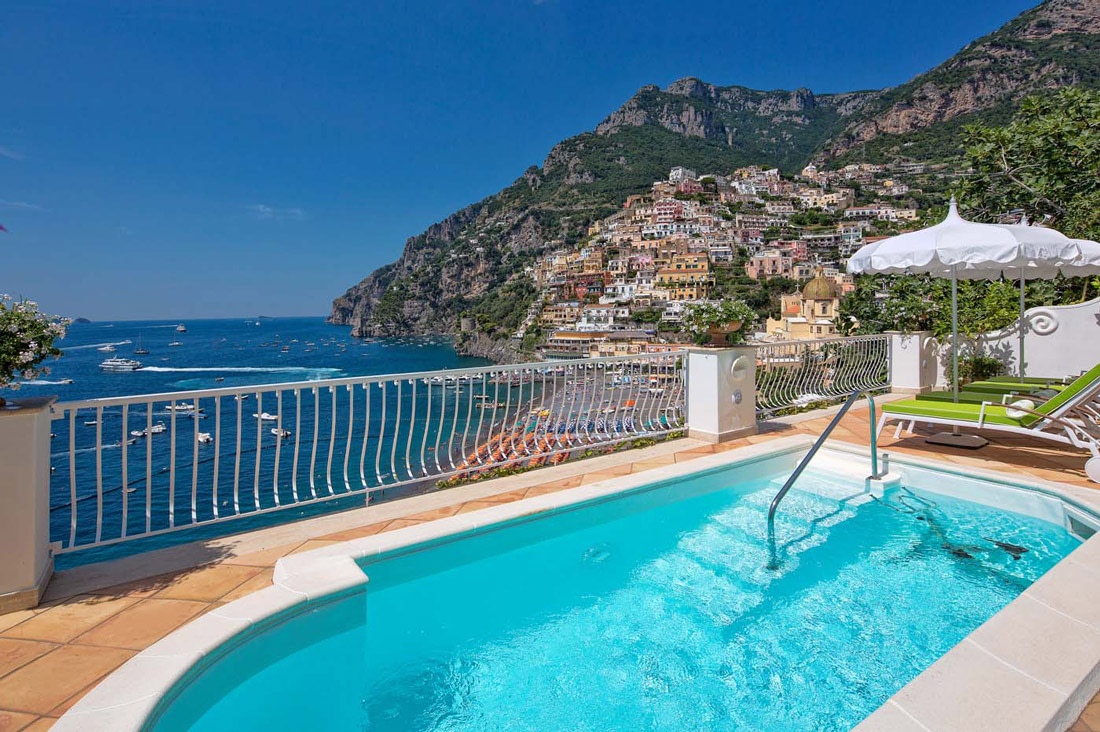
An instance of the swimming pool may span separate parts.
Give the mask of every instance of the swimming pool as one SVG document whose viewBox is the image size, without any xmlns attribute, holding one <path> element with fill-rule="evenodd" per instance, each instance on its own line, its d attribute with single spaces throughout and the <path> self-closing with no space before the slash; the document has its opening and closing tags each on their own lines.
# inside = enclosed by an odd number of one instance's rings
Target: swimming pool
<svg viewBox="0 0 1100 732">
<path fill-rule="evenodd" d="M 358 543 L 360 581 L 259 622 L 249 616 L 248 628 L 209 654 L 195 653 L 194 664 L 155 705 L 143 727 L 151 732 L 281 730 L 845 730 L 849 730 L 1081 544 L 1096 520 L 1048 496 L 1008 490 L 996 501 L 1016 510 L 988 506 L 997 491 L 973 479 L 909 470 L 903 483 L 875 499 L 851 473 L 851 457 L 823 454 L 783 503 L 776 519 L 779 570 L 767 569 L 766 508 L 799 453 L 789 451 L 603 495 L 594 487 L 582 502 L 479 527 L 455 526 L 459 533 L 404 545 L 398 532 Z"/>
</svg>

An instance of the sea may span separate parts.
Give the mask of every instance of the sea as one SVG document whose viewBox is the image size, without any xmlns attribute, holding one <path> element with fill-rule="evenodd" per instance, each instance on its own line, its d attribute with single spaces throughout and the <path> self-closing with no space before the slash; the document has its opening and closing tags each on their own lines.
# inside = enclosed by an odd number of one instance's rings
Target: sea
<svg viewBox="0 0 1100 732">
<path fill-rule="evenodd" d="M 65 355 L 47 363 L 52 373 L 37 380 L 23 381 L 18 391 L 3 390 L 5 398 L 54 395 L 63 401 L 213 388 L 467 367 L 489 364 L 485 359 L 457 356 L 450 338 L 440 336 L 375 339 L 352 338 L 349 327 L 327 324 L 323 317 L 263 318 L 174 321 L 115 321 L 72 324 L 65 338 L 58 343 Z M 104 372 L 98 365 L 110 356 L 140 360 L 144 367 L 134 372 Z M 135 348 L 148 349 L 149 355 L 134 355 Z M 176 330 L 182 323 L 187 332 Z"/>
<path fill-rule="evenodd" d="M 49 363 L 51 374 L 21 384 L 19 391 L 4 390 L 4 397 L 57 396 L 61 403 L 106 397 L 185 392 L 189 390 L 309 381 L 480 366 L 489 363 L 483 359 L 458 356 L 449 337 L 352 338 L 349 327 L 330 325 L 319 317 L 198 320 L 180 321 L 126 321 L 74 323 L 60 345 L 64 356 Z M 96 513 L 102 514 L 106 534 L 118 530 L 124 515 L 132 529 L 143 523 L 142 508 L 125 509 L 126 496 L 139 503 L 145 493 L 145 441 L 130 439 L 136 444 L 123 446 L 116 436 L 145 426 L 145 408 L 134 407 L 126 425 L 117 406 L 103 411 L 105 437 L 102 463 L 96 463 L 94 445 L 98 428 L 87 427 L 95 412 L 83 411 L 74 428 L 75 460 L 80 477 L 75 494 L 70 493 L 68 420 L 54 421 L 51 457 L 51 540 L 66 541 L 76 521 L 78 538 L 89 539 L 97 534 Z M 324 512 L 363 505 L 363 494 L 350 494 L 343 499 L 192 528 L 59 555 L 57 568 L 65 568 L 194 540 L 301 519 Z M 194 467 L 188 457 L 192 439 L 190 420 L 185 418 L 175 440 L 153 437 L 149 462 L 154 464 L 151 499 L 152 529 L 164 529 L 169 491 L 163 470 L 175 460 L 177 479 L 172 500 L 187 504 L 188 470 L 197 470 L 198 498 L 205 505 L 212 503 L 212 446 L 203 446 L 201 460 Z M 274 480 L 272 460 L 261 461 L 246 429 L 243 474 L 267 485 Z M 227 466 L 234 460 L 232 401 L 221 421 L 224 441 L 218 451 Z M 103 372 L 98 365 L 109 357 L 132 358 L 143 363 L 140 371 Z M 322 444 L 345 445 L 346 424 L 339 419 L 332 436 L 322 435 Z M 390 489 L 371 496 L 373 500 L 394 500 L 404 493 Z M 161 403 L 152 415 L 157 422 L 172 421 Z M 234 472 L 226 468 L 220 476 L 220 498 Z M 330 420 L 328 400 L 321 400 L 317 419 Z M 122 451 L 130 460 L 129 481 L 122 481 Z M 97 506 L 95 475 L 102 473 L 102 502 Z M 277 438 L 261 433 L 269 455 Z M 204 429 L 212 431 L 213 415 L 205 415 Z M 295 406 L 283 405 L 289 423 Z M 372 450 L 381 436 L 372 433 L 369 442 Z M 79 506 L 79 521 L 73 518 L 74 506 Z M 181 509 L 179 520 L 186 523 L 186 511 Z M 251 459 L 261 463 L 253 474 Z M 376 413 L 371 424 L 381 424 Z"/>
</svg>

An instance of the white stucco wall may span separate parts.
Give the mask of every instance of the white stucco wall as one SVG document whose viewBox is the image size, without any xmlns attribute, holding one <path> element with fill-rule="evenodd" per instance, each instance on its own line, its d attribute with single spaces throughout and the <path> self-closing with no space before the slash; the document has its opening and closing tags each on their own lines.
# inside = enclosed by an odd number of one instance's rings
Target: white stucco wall
<svg viewBox="0 0 1100 732">
<path fill-rule="evenodd" d="M 1029 309 L 1025 313 L 1025 359 L 1026 375 L 1058 378 L 1077 375 L 1100 362 L 1100 297 L 1080 304 Z M 1017 375 L 1019 367 L 1019 322 L 981 338 L 983 351 L 1000 359 L 1007 365 L 1009 375 Z M 949 352 L 946 348 L 937 349 L 933 341 L 932 348 L 939 356 L 939 385 L 948 385 L 950 367 Z M 960 351 L 969 352 L 965 346 Z"/>
</svg>

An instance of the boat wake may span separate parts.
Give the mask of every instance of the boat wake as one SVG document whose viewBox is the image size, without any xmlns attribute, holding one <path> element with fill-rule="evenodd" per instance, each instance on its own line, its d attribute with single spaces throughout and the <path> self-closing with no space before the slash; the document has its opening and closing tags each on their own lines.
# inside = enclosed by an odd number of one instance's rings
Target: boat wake
<svg viewBox="0 0 1100 732">
<path fill-rule="evenodd" d="M 71 379 L 53 380 L 46 380 L 36 379 L 34 380 L 30 380 L 22 381 L 21 384 L 27 386 L 50 385 L 64 385 L 73 383 Z"/>
<path fill-rule="evenodd" d="M 322 368 L 302 366 L 298 367 L 289 366 L 285 367 L 174 367 L 149 366 L 141 368 L 142 372 L 168 372 L 191 373 L 300 373 L 307 372 L 333 374 L 341 373 L 343 369 L 335 368 Z"/>
<path fill-rule="evenodd" d="M 123 341 L 113 342 L 108 342 L 91 344 L 74 346 L 69 346 L 63 347 L 66 351 L 87 349 L 104 347 L 107 346 L 113 346 L 126 345 L 132 343 L 132 341 L 128 339 Z"/>
</svg>

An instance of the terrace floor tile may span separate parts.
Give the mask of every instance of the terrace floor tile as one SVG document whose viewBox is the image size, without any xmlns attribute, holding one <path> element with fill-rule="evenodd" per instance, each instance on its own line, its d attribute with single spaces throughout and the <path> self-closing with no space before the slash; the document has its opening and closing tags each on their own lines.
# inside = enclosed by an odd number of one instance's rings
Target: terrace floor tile
<svg viewBox="0 0 1100 732">
<path fill-rule="evenodd" d="M 155 596 L 162 599 L 192 600 L 202 602 L 214 602 L 263 570 L 257 567 L 221 564 L 216 564 L 182 574 L 166 588 L 159 591 Z"/>
<path fill-rule="evenodd" d="M 65 645 L 43 656 L 0 679 L 0 708 L 36 714 L 46 714 L 121 665 L 135 653 L 131 650 L 75 645 Z"/>
<path fill-rule="evenodd" d="M 47 732 L 53 727 L 57 720 L 55 717 L 40 717 L 22 730 L 20 732 Z"/>
<path fill-rule="evenodd" d="M 73 642 L 80 644 L 141 650 L 151 645 L 169 633 L 208 609 L 208 603 L 185 600 L 151 598 L 145 599 L 115 615 L 106 621 L 76 638 Z"/>
<path fill-rule="evenodd" d="M 258 567 L 273 567 L 279 559 L 293 553 L 302 543 L 291 543 L 225 559 L 220 563 L 231 565 L 240 565 Z"/>
<path fill-rule="evenodd" d="M 25 729 L 36 720 L 36 715 L 11 711 L 0 711 L 0 732 L 18 732 Z"/>
<path fill-rule="evenodd" d="M 84 595 L 51 607 L 47 610 L 3 632 L 3 637 L 30 639 L 63 643 L 71 640 L 129 606 L 139 601 L 137 598 Z"/>
<path fill-rule="evenodd" d="M 5 638 L 0 638 L 0 678 L 56 648 L 56 644 L 46 642 Z M 0 730 L 4 729 L 0 725 Z"/>
</svg>

